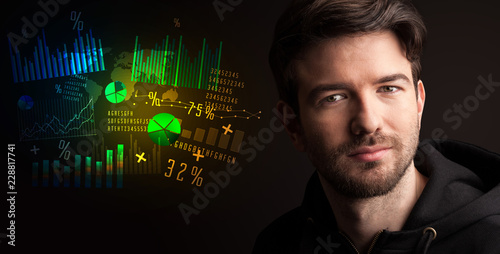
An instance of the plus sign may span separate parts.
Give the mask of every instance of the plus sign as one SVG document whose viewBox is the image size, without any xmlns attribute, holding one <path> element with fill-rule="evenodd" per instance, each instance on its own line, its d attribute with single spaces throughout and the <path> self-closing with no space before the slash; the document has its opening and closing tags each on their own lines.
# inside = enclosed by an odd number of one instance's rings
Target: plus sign
<svg viewBox="0 0 500 254">
<path fill-rule="evenodd" d="M 227 135 L 227 132 L 233 133 L 234 132 L 230 129 L 231 125 L 232 124 L 228 124 L 227 128 L 226 126 L 222 126 L 223 129 L 225 130 L 224 135 Z"/>
<path fill-rule="evenodd" d="M 197 152 L 198 153 L 193 153 L 193 157 L 194 156 L 198 157 L 196 159 L 196 161 L 199 161 L 200 156 L 202 158 L 204 158 L 204 155 L 201 154 L 201 150 L 199 148 Z"/>
<path fill-rule="evenodd" d="M 145 153 L 143 152 L 141 155 L 137 154 L 136 155 L 138 158 L 137 163 L 139 163 L 142 161 L 140 160 L 146 161 L 146 159 L 144 157 Z"/>
<path fill-rule="evenodd" d="M 36 156 L 37 152 L 37 151 L 41 150 L 34 145 L 33 147 L 34 148 L 29 151 L 35 152 L 34 153 Z"/>
</svg>

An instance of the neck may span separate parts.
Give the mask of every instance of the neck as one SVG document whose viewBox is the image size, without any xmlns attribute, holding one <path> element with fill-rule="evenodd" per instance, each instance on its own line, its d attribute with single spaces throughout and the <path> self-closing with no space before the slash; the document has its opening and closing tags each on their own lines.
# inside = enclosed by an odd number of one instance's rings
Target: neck
<svg viewBox="0 0 500 254">
<path fill-rule="evenodd" d="M 359 253 L 367 253 L 377 234 L 383 230 L 396 231 L 400 231 L 403 227 L 410 213 L 423 190 L 428 179 L 417 170 L 412 163 L 406 173 L 393 190 L 386 195 L 363 199 L 359 199 L 349 198 L 335 191 L 329 183 L 320 174 L 320 180 L 335 216 L 339 229 L 349 238 Z"/>
</svg>

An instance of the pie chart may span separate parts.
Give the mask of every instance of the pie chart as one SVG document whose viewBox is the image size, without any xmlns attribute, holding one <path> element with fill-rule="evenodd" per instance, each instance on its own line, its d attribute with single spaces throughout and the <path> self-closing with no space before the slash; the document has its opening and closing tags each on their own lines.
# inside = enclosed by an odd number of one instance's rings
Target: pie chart
<svg viewBox="0 0 500 254">
<path fill-rule="evenodd" d="M 166 113 L 159 113 L 153 117 L 150 121 L 148 125 L 148 129 L 147 129 L 149 136 L 153 142 L 161 146 L 167 146 L 175 142 L 179 136 L 181 132 L 181 127 L 180 123 L 177 118 L 170 114 Z"/>
<path fill-rule="evenodd" d="M 29 110 L 33 107 L 34 103 L 33 99 L 29 96 L 28 95 L 24 95 L 23 97 L 22 95 L 18 101 L 18 107 L 22 110 Z"/>
<path fill-rule="evenodd" d="M 108 101 L 112 103 L 119 103 L 123 101 L 126 97 L 127 93 L 126 87 L 123 83 L 119 81 L 115 81 L 107 85 L 105 89 L 105 96 Z"/>
</svg>

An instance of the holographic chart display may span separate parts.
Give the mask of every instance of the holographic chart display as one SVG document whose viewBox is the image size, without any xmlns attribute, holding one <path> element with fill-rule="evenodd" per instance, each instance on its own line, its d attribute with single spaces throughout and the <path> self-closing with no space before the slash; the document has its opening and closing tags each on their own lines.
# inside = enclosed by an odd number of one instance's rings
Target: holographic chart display
<svg viewBox="0 0 500 254">
<path fill-rule="evenodd" d="M 243 164 L 242 151 L 250 136 L 255 136 L 263 124 L 262 117 L 271 112 L 272 107 L 258 102 L 267 96 L 257 78 L 263 71 L 250 63 L 252 52 L 241 29 L 234 28 L 234 22 L 225 20 L 243 1 L 213 2 L 147 1 L 143 2 L 42 0 L 16 6 L 5 24 L 2 73 L 8 92 L 2 103 L 8 109 L 7 128 L 10 174 L 13 180 L 9 184 L 8 194 L 20 199 L 26 194 L 25 203 L 18 202 L 16 238 L 11 240 L 0 234 L 1 245 L 20 245 L 19 249 L 43 250 L 42 244 L 53 246 L 37 229 L 50 228 L 46 231 L 59 236 L 61 245 L 93 249 L 97 244 L 78 242 L 80 238 L 90 235 L 109 238 L 107 246 L 114 245 L 116 249 L 126 249 L 127 243 L 121 241 L 141 230 L 149 231 L 139 238 L 156 243 L 150 248 L 168 251 L 189 249 L 189 232 L 209 219 L 212 211 L 203 211 L 207 205 L 199 202 L 199 193 L 214 200 L 229 184 L 224 177 Z M 145 215 L 150 221 L 143 226 L 140 222 Z M 116 227 L 127 227 L 127 220 L 133 224 L 129 230 Z M 157 237 L 166 237 L 166 241 L 158 241 Z M 155 225 L 155 229 L 143 229 Z"/>
<path fill-rule="evenodd" d="M 169 178 L 171 174 L 164 174 L 169 161 L 194 164 L 200 169 L 186 171 L 186 177 L 197 178 L 193 182 L 199 186 L 203 185 L 204 169 L 236 162 L 241 145 L 250 126 L 261 118 L 262 109 L 244 94 L 252 89 L 244 77 L 250 75 L 230 64 L 233 53 L 226 49 L 236 45 L 225 45 L 221 39 L 193 27 L 185 29 L 180 18 L 172 15 L 166 25 L 157 31 L 127 28 L 129 36 L 111 31 L 117 24 L 100 16 L 98 21 L 88 22 L 94 15 L 92 9 L 84 10 L 49 1 L 50 8 L 57 6 L 57 19 L 47 21 L 45 26 L 38 28 L 39 18 L 34 16 L 34 21 L 22 19 L 23 23 L 20 33 L 11 32 L 7 35 L 11 78 L 10 87 L 16 96 L 18 142 L 32 149 L 27 152 L 31 157 L 32 186 L 40 188 L 56 187 L 93 188 L 123 188 L 128 185 L 126 176 L 136 174 L 150 174 Z M 139 23 L 145 27 L 152 25 Z"/>
</svg>

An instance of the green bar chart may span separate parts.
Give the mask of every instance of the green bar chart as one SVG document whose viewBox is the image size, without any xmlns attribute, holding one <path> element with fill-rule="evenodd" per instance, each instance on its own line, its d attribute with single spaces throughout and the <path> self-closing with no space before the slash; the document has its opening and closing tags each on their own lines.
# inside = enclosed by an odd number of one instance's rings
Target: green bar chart
<svg viewBox="0 0 500 254">
<path fill-rule="evenodd" d="M 93 187 L 98 188 L 123 188 L 124 160 L 124 144 L 117 144 L 116 162 L 114 150 L 106 150 L 106 161 L 97 161 L 93 164 L 93 158 L 86 156 L 82 161 L 82 156 L 78 154 L 74 156 L 74 161 L 73 165 L 63 165 L 63 162 L 59 160 L 43 160 L 41 170 L 38 162 L 32 162 L 32 187 L 62 187 L 67 188 L 71 187 L 78 188 L 84 187 L 89 188 Z M 84 170 L 84 176 L 82 179 L 82 167 Z"/>
<path fill-rule="evenodd" d="M 178 40 L 172 39 L 167 35 L 160 45 L 156 44 L 154 48 L 150 50 L 144 49 L 139 42 L 139 37 L 136 36 L 132 69 L 131 81 L 151 83 L 162 85 L 168 85 L 182 87 L 202 89 L 208 89 L 209 81 L 209 76 L 211 72 L 215 73 L 214 80 L 210 85 L 217 87 L 218 77 L 218 71 L 213 72 L 213 70 L 219 70 L 221 61 L 222 41 L 220 42 L 218 47 L 214 50 L 210 49 L 205 37 L 201 44 L 201 48 L 194 57 L 188 55 L 188 50 L 183 42 L 182 35 Z"/>
</svg>

